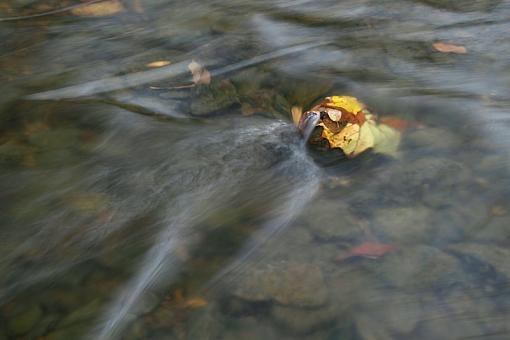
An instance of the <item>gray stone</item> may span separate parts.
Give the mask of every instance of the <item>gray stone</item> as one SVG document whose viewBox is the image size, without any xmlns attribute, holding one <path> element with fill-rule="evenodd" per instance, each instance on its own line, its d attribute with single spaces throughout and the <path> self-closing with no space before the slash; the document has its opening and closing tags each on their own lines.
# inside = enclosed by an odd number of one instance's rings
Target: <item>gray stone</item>
<svg viewBox="0 0 510 340">
<path fill-rule="evenodd" d="M 57 314 L 47 314 L 42 317 L 42 318 L 37 324 L 37 326 L 33 328 L 30 332 L 30 337 L 36 337 L 44 335 L 47 331 L 55 326 L 62 317 L 61 315 Z"/>
<path fill-rule="evenodd" d="M 440 128 L 429 128 L 431 127 L 417 130 L 408 134 L 403 142 L 412 148 L 413 152 L 425 150 L 434 152 L 441 151 L 450 151 L 458 149 L 462 144 L 461 138 L 457 135 L 447 130 Z"/>
<path fill-rule="evenodd" d="M 264 319 L 263 320 L 253 317 L 244 317 L 242 318 L 230 321 L 231 326 L 221 334 L 222 335 L 216 339 L 229 340 L 236 340 L 240 339 L 247 340 L 272 339 L 284 339 L 290 340 L 290 338 L 286 338 L 281 334 Z"/>
<path fill-rule="evenodd" d="M 307 214 L 305 218 L 308 227 L 311 233 L 318 239 L 324 241 L 351 241 L 360 238 L 363 234 L 359 219 L 354 216 L 350 211 L 347 206 L 335 200 L 320 199 L 307 208 Z"/>
<path fill-rule="evenodd" d="M 470 172 L 464 165 L 446 158 L 434 157 L 425 157 L 415 160 L 408 160 L 404 162 L 397 163 L 392 167 L 380 174 L 381 190 L 386 191 L 385 199 L 391 202 L 402 203 L 406 204 L 411 200 L 415 201 L 420 199 L 424 199 L 428 205 L 433 207 L 450 206 L 452 202 L 452 194 L 470 178 Z"/>
<path fill-rule="evenodd" d="M 294 333 L 302 334 L 303 333 L 309 333 L 327 325 L 335 324 L 334 323 L 337 317 L 337 312 L 333 306 L 329 305 L 316 309 L 308 309 L 285 306 L 275 305 L 272 310 L 272 316 L 277 323 Z"/>
<path fill-rule="evenodd" d="M 418 324 L 418 323 L 423 317 L 423 309 L 418 297 L 412 294 L 403 294 L 400 293 L 396 294 L 391 294 L 385 297 L 384 301 L 377 310 L 377 319 L 381 321 L 392 332 L 400 334 L 408 334 L 414 330 Z"/>
<path fill-rule="evenodd" d="M 60 340 L 79 339 L 86 335 L 89 330 L 83 323 L 79 323 L 72 326 L 63 328 L 59 328 L 46 335 L 44 339 L 51 340 Z"/>
<path fill-rule="evenodd" d="M 370 317 L 366 315 L 358 315 L 355 319 L 355 324 L 360 338 L 364 340 L 389 340 L 394 339 L 392 335 L 385 325 Z"/>
<path fill-rule="evenodd" d="M 224 109 L 239 103 L 239 101 L 236 89 L 229 81 L 222 81 L 218 83 L 214 82 L 209 86 L 198 86 L 191 101 L 191 114 L 198 116 L 205 116 L 219 110 Z"/>
<path fill-rule="evenodd" d="M 381 235 L 391 243 L 406 244 L 415 244 L 425 242 L 434 231 L 434 227 L 431 223 L 430 217 L 434 212 L 428 208 L 423 206 L 412 206 L 410 207 L 386 208 L 375 210 L 373 221 L 374 232 Z"/>
<path fill-rule="evenodd" d="M 150 292 L 146 294 L 145 294 L 141 300 L 138 307 L 137 308 L 136 314 L 138 315 L 142 315 L 147 314 L 154 310 L 158 305 L 160 301 L 159 297 L 155 294 Z"/>
<path fill-rule="evenodd" d="M 211 303 L 204 308 L 201 308 L 193 311 L 190 317 L 189 326 L 189 330 L 187 337 L 189 340 L 200 339 L 218 339 L 222 331 L 223 323 L 221 316 L 219 312 L 216 304 Z"/>
<path fill-rule="evenodd" d="M 389 254 L 373 265 L 367 261 L 365 265 L 370 268 L 393 287 L 400 288 L 405 291 L 413 291 L 417 289 L 430 289 L 443 288 L 463 281 L 465 277 L 458 260 L 454 257 L 436 248 L 428 246 L 419 245 L 415 246 L 404 247 L 397 251 Z"/>
<path fill-rule="evenodd" d="M 57 328 L 63 328 L 67 327 L 76 323 L 81 323 L 92 319 L 98 316 L 102 306 L 101 300 L 97 299 L 75 310 L 62 319 L 58 324 Z"/>
<path fill-rule="evenodd" d="M 314 307 L 325 304 L 327 296 L 327 291 L 325 286 L 322 272 L 320 267 L 311 264 L 286 261 L 280 261 L 268 263 L 249 263 L 245 265 L 248 269 L 240 279 L 233 284 L 232 294 L 242 299 L 253 301 L 274 301 L 283 305 Z"/>
<path fill-rule="evenodd" d="M 459 254 L 471 256 L 492 266 L 496 270 L 510 279 L 510 263 L 508 260 L 510 257 L 510 248 L 498 246 L 491 244 L 463 243 L 452 245 L 447 249 Z"/>
<path fill-rule="evenodd" d="M 435 316 L 423 321 L 416 332 L 420 335 L 414 338 L 421 339 L 455 339 L 476 338 L 481 337 L 486 334 L 479 322 L 468 319 L 451 318 L 445 315 L 441 316 Z"/>
<path fill-rule="evenodd" d="M 474 228 L 466 235 L 474 241 L 495 242 L 506 242 L 510 240 L 510 216 L 502 216 L 500 217 L 492 217 L 489 222 L 476 228 Z"/>
</svg>

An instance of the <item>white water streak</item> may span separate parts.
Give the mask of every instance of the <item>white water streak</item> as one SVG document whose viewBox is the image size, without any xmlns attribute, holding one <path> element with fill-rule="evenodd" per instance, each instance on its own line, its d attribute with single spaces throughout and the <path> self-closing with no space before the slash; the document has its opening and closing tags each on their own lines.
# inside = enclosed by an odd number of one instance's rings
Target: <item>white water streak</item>
<svg viewBox="0 0 510 340">
<path fill-rule="evenodd" d="M 85 83 L 33 94 L 25 98 L 32 100 L 52 100 L 69 99 L 89 96 L 137 86 L 153 82 L 178 76 L 190 72 L 187 67 L 191 60 L 186 60 L 171 65 L 153 70 L 144 71 L 122 76 L 106 78 Z M 211 75 L 215 77 L 221 75 L 277 58 L 327 44 L 329 42 L 314 42 L 285 48 L 264 54 L 211 71 Z"/>
<path fill-rule="evenodd" d="M 110 309 L 106 312 L 104 325 L 97 335 L 90 337 L 97 339 L 108 339 L 116 337 L 118 332 L 121 331 L 130 312 L 136 312 L 136 305 L 143 297 L 144 293 L 164 275 L 169 282 L 179 269 L 178 262 L 175 256 L 175 250 L 180 246 L 186 245 L 187 242 L 186 233 L 194 223 L 204 214 L 204 210 L 200 209 L 203 202 L 211 198 L 214 194 L 214 190 L 208 187 L 193 193 L 180 197 L 176 215 L 169 223 L 167 227 L 157 236 L 156 243 L 147 254 L 141 265 L 138 273 L 117 298 Z"/>
</svg>

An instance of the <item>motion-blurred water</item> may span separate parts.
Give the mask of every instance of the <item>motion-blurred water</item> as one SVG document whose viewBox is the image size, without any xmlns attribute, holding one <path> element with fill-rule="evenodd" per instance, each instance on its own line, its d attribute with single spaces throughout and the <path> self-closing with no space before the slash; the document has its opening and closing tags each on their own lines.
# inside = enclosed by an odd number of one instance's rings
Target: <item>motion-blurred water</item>
<svg viewBox="0 0 510 340">
<path fill-rule="evenodd" d="M 508 338 L 510 306 L 508 257 L 510 253 L 509 158 L 510 5 L 507 0 L 438 1 L 190 1 L 128 0 L 116 3 L 114 14 L 85 17 L 76 1 L 7 1 L 0 5 L 0 202 L 0 338 L 247 339 L 411 339 Z M 358 97 L 381 116 L 409 121 L 397 159 L 369 153 L 347 161 L 340 152 L 307 147 L 292 122 L 291 106 L 309 107 L 322 97 L 342 94 Z M 391 245 L 392 252 L 376 258 L 348 258 L 349 250 L 367 241 Z M 192 86 L 188 65 L 193 59 L 208 69 L 212 84 Z M 465 47 L 465 53 L 439 52 L 436 42 Z M 153 61 L 165 61 L 166 67 L 150 68 Z"/>
</svg>

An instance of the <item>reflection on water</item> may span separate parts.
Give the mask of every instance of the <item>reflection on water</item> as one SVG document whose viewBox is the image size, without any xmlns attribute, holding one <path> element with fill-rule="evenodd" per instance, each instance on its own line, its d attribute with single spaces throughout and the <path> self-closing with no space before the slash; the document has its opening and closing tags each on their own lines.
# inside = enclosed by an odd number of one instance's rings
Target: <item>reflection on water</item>
<svg viewBox="0 0 510 340">
<path fill-rule="evenodd" d="M 145 0 L 123 1 L 111 15 L 84 16 L 77 1 L 11 1 L 0 6 L 0 57 L 2 88 L 0 99 L 0 274 L 0 337 L 60 339 L 88 338 L 165 339 L 454 339 L 472 337 L 505 339 L 509 337 L 510 223 L 508 160 L 510 63 L 508 38 L 510 3 L 504 0 L 454 1 L 246 1 L 197 2 Z M 339 152 L 307 147 L 292 124 L 291 106 L 310 107 L 316 100 L 332 94 L 355 95 L 380 115 L 408 121 L 398 160 L 368 153 L 347 161 Z M 192 59 L 209 68 L 212 84 L 192 87 L 187 66 Z M 363 244 L 384 244 L 388 251 L 372 258 L 351 256 L 353 247 Z M 465 47 L 467 53 L 445 53 L 433 46 L 439 42 Z M 152 69 L 145 65 L 155 61 L 171 62 L 168 66 Z"/>
</svg>

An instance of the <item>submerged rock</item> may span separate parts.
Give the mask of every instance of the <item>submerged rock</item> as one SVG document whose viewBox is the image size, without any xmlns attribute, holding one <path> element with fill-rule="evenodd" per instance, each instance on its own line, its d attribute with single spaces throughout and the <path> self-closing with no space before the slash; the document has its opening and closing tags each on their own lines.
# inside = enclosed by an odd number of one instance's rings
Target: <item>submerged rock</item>
<svg viewBox="0 0 510 340">
<path fill-rule="evenodd" d="M 473 257 L 478 260 L 488 264 L 494 268 L 498 272 L 504 275 L 508 279 L 510 280 L 510 263 L 508 260 L 510 257 L 510 248 L 498 246 L 491 244 L 462 243 L 449 246 L 447 249 L 455 253 L 470 257 Z"/>
<path fill-rule="evenodd" d="M 342 204 L 335 200 L 330 200 L 324 199 L 313 202 L 308 208 L 307 211 L 309 211 L 305 218 L 308 227 L 311 233 L 318 239 L 322 241 L 337 241 L 342 240 L 349 241 L 357 239 L 363 235 L 359 220 L 350 212 L 347 206 Z"/>
<path fill-rule="evenodd" d="M 404 247 L 397 251 L 387 255 L 380 261 L 374 264 L 365 264 L 368 266 L 383 279 L 392 286 L 398 288 L 408 291 L 413 291 L 416 289 L 434 289 L 447 287 L 456 283 L 461 282 L 465 277 L 458 260 L 454 257 L 436 248 L 422 245 L 416 246 Z"/>
<path fill-rule="evenodd" d="M 71 325 L 82 323 L 90 320 L 98 316 L 100 312 L 102 305 L 101 300 L 97 299 L 77 309 L 70 313 L 58 323 L 58 328 L 63 328 L 67 327 Z"/>
<path fill-rule="evenodd" d="M 506 242 L 510 240 L 510 216 L 502 216 L 500 217 L 493 217 L 488 223 L 481 225 L 476 229 L 472 229 L 470 233 L 467 235 L 475 241 L 496 242 Z"/>
<path fill-rule="evenodd" d="M 262 263 L 251 263 L 246 265 L 247 269 L 240 279 L 234 283 L 232 294 L 237 297 L 251 301 L 274 301 L 282 305 L 287 305 L 307 307 L 316 307 L 326 304 L 327 292 L 324 282 L 322 271 L 318 266 L 304 263 L 298 263 L 286 261 L 278 261 L 280 262 Z"/>
<path fill-rule="evenodd" d="M 439 128 L 423 128 L 408 134 L 405 139 L 404 145 L 411 148 L 411 152 L 431 151 L 432 152 L 451 152 L 456 150 L 462 145 L 462 141 L 459 136 L 445 129 Z"/>
<path fill-rule="evenodd" d="M 223 81 L 219 83 L 214 83 L 209 86 L 201 87 L 197 87 L 192 98 L 190 107 L 192 115 L 199 116 L 205 116 L 219 110 L 228 108 L 235 104 L 239 103 L 238 95 L 235 87 L 230 81 Z"/>
<path fill-rule="evenodd" d="M 337 317 L 337 312 L 334 307 L 330 305 L 317 309 L 307 309 L 276 305 L 272 310 L 272 316 L 276 322 L 291 332 L 300 334 L 305 333 L 309 333 L 315 330 L 318 330 L 324 327 L 334 324 Z"/>
<path fill-rule="evenodd" d="M 39 305 L 35 304 L 31 304 L 26 308 L 10 318 L 7 323 L 7 327 L 10 333 L 16 336 L 19 336 L 27 333 L 33 328 L 34 328 L 41 319 L 43 315 L 43 311 Z"/>
<path fill-rule="evenodd" d="M 382 183 L 383 189 L 390 190 L 394 193 L 389 199 L 398 203 L 407 203 L 412 200 L 427 198 L 427 204 L 434 206 L 450 206 L 452 202 L 452 191 L 456 190 L 462 184 L 469 178 L 469 171 L 464 165 L 446 158 L 436 157 L 424 157 L 416 160 L 409 160 L 404 163 L 400 162 L 389 168 L 380 176 Z"/>
<path fill-rule="evenodd" d="M 430 235 L 434 232 L 434 226 L 431 224 L 430 217 L 434 212 L 423 206 L 413 206 L 411 207 L 385 208 L 379 209 L 375 212 L 373 221 L 374 231 L 382 236 L 392 243 L 404 244 L 407 243 L 421 243 L 428 239 Z"/>
</svg>

